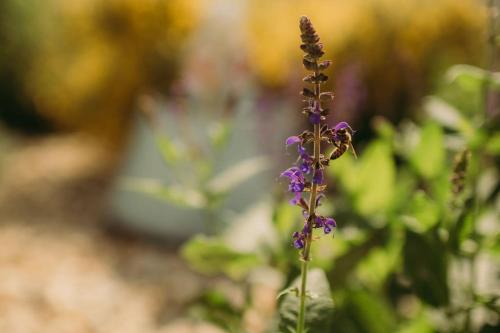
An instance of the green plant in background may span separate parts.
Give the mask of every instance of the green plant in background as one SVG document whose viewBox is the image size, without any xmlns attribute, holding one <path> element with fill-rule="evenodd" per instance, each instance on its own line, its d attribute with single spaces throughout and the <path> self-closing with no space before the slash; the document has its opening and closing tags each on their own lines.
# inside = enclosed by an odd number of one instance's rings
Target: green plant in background
<svg viewBox="0 0 500 333">
<path fill-rule="evenodd" d="M 160 107 L 158 103 L 148 99 L 143 105 L 143 110 L 152 132 L 157 149 L 160 153 L 164 164 L 170 174 L 169 182 L 155 179 L 131 177 L 126 178 L 123 184 L 125 189 L 146 194 L 154 198 L 163 200 L 176 207 L 181 207 L 201 212 L 208 233 L 214 235 L 222 231 L 224 226 L 221 206 L 230 193 L 242 183 L 270 167 L 267 157 L 261 156 L 256 156 L 245 159 L 234 164 L 221 171 L 217 171 L 217 164 L 230 143 L 234 125 L 234 116 L 227 115 L 216 120 L 211 120 L 201 116 L 194 120 L 187 120 L 193 116 L 188 110 L 183 110 L 182 114 L 169 114 L 170 123 L 183 122 L 182 131 L 177 128 L 176 138 L 166 133 L 161 126 L 159 115 L 157 111 Z M 226 109 L 230 107 L 230 103 L 220 109 Z M 226 110 L 227 114 L 233 110 Z M 198 124 L 199 120 L 205 124 Z"/>
<path fill-rule="evenodd" d="M 303 60 L 304 67 L 312 73 L 305 77 L 304 81 L 313 84 L 314 90 L 304 88 L 302 92 L 306 105 L 303 110 L 309 121 L 313 126 L 313 132 L 306 130 L 298 136 L 289 137 L 286 141 L 286 145 L 298 144 L 299 158 L 296 165 L 284 171 L 281 176 L 289 179 L 289 190 L 295 197 L 289 202 L 302 208 L 304 217 L 304 223 L 302 229 L 293 233 L 293 245 L 300 250 L 301 270 L 300 283 L 297 290 L 299 300 L 297 305 L 298 310 L 286 306 L 291 302 L 285 302 L 281 308 L 282 316 L 281 330 L 290 329 L 289 324 L 290 319 L 296 322 L 296 333 L 305 333 L 306 314 L 309 320 L 308 327 L 318 325 L 323 328 L 327 326 L 328 315 L 333 307 L 333 303 L 329 296 L 327 283 L 320 287 L 321 280 L 324 276 L 322 272 L 316 272 L 316 281 L 307 283 L 308 263 L 311 259 L 310 253 L 313 240 L 313 229 L 323 229 L 324 234 L 329 234 L 336 226 L 336 222 L 333 218 L 320 215 L 317 209 L 326 189 L 323 173 L 324 168 L 329 165 L 330 161 L 338 158 L 350 148 L 354 151 L 352 147 L 352 128 L 345 122 L 341 122 L 331 129 L 325 122 L 328 110 L 321 105 L 324 100 L 331 100 L 334 95 L 330 92 L 321 92 L 321 84 L 327 81 L 328 77 L 322 72 L 330 66 L 331 60 L 319 61 L 324 53 L 320 40 L 310 20 L 304 16 L 300 20 L 300 27 L 302 43 L 300 47 L 305 53 Z M 321 147 L 321 142 L 332 145 L 335 149 L 329 154 L 322 154 Z M 304 146 L 313 142 L 313 156 L 309 154 Z M 311 305 L 306 309 L 306 296 L 312 297 Z M 312 296 L 313 288 L 319 288 L 320 295 Z M 304 192 L 310 193 L 308 202 L 302 197 Z M 320 329 L 315 327 L 314 331 Z"/>
</svg>

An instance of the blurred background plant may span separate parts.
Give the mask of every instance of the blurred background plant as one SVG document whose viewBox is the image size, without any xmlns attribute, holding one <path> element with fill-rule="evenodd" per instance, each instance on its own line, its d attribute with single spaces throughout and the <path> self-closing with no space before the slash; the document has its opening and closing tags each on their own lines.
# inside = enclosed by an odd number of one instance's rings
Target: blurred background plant
<svg viewBox="0 0 500 333">
<path fill-rule="evenodd" d="M 301 128 L 297 93 L 302 85 L 296 21 L 303 14 L 310 16 L 325 43 L 326 57 L 334 60 L 331 74 L 335 98 L 331 121 L 348 120 L 358 131 L 354 139 L 361 158 L 343 157 L 330 172 L 331 190 L 322 210 L 334 214 L 339 225 L 334 242 L 325 238 L 318 241 L 313 253 L 314 265 L 326 271 L 335 304 L 332 321 L 335 332 L 497 332 L 499 325 L 499 138 L 498 1 L 463 0 L 407 1 L 384 0 L 324 1 L 133 1 L 29 1 L 5 0 L 0 3 L 0 244 L 0 332 L 273 332 L 286 313 L 291 295 L 275 300 L 280 290 L 290 285 L 300 270 L 288 236 L 301 223 L 276 176 L 291 161 L 283 160 L 283 139 Z"/>
</svg>

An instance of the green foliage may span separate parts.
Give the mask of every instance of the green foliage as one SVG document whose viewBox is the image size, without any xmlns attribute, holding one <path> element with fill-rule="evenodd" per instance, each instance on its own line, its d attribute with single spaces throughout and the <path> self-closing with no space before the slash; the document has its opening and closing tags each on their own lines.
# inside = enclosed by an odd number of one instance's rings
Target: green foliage
<svg viewBox="0 0 500 333">
<path fill-rule="evenodd" d="M 429 121 L 423 128 L 420 133 L 419 141 L 415 148 L 410 153 L 409 159 L 411 163 L 422 177 L 429 179 L 435 178 L 442 170 L 445 158 L 444 144 L 443 139 L 443 132 L 440 126 Z"/>
<path fill-rule="evenodd" d="M 449 300 L 448 279 L 447 272 L 448 257 L 445 247 L 433 231 L 423 234 L 417 233 L 408 230 L 406 234 L 406 239 L 403 250 L 404 266 L 404 271 L 410 279 L 414 290 L 421 300 L 433 306 L 443 306 L 448 304 Z"/>
<path fill-rule="evenodd" d="M 330 288 L 325 273 L 319 269 L 314 269 L 309 271 L 306 289 L 308 297 L 306 301 L 306 327 L 308 332 L 328 332 L 330 328 L 334 305 L 331 295 Z M 299 300 L 298 294 L 292 291 L 299 286 L 300 278 L 296 278 L 283 300 L 279 309 L 279 332 L 283 333 L 288 332 L 293 333 L 294 331 L 298 316 Z"/>
<path fill-rule="evenodd" d="M 344 293 L 344 298 L 340 309 L 335 314 L 334 318 L 335 328 L 335 332 L 342 333 L 351 333 L 355 332 L 364 333 L 379 333 L 394 332 L 396 325 L 396 320 L 390 307 L 386 302 L 381 295 L 366 290 L 354 289 Z"/>
<path fill-rule="evenodd" d="M 225 274 L 234 279 L 242 279 L 248 272 L 262 263 L 260 258 L 256 254 L 237 251 L 229 247 L 226 243 L 219 239 L 206 237 L 207 236 L 201 236 L 194 237 L 184 245 L 181 251 L 182 255 L 192 267 L 201 272 L 208 274 Z"/>
<path fill-rule="evenodd" d="M 396 171 L 394 162 L 391 156 L 391 148 L 387 143 L 381 140 L 376 140 L 369 145 L 357 161 L 352 158 L 347 158 L 339 159 L 334 168 L 330 168 L 331 172 L 336 175 L 353 199 L 355 209 L 365 217 L 372 217 L 373 215 L 382 214 L 391 208 L 393 202 Z"/>
</svg>

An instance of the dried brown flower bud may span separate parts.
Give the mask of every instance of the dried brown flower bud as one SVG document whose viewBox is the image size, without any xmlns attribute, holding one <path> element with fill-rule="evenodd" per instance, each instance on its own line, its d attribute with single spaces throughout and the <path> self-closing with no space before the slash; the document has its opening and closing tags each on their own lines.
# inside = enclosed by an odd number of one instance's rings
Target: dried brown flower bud
<svg viewBox="0 0 500 333">
<path fill-rule="evenodd" d="M 303 89 L 301 93 L 303 96 L 312 98 L 316 97 L 315 93 L 311 90 L 307 88 L 303 88 Z"/>
</svg>

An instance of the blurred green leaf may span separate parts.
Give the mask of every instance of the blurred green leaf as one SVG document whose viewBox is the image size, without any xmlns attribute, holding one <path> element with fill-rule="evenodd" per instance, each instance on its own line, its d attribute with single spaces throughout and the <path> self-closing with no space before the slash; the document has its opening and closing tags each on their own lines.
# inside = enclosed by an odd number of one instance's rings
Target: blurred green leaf
<svg viewBox="0 0 500 333">
<path fill-rule="evenodd" d="M 417 171 L 424 177 L 430 179 L 435 177 L 442 171 L 445 159 L 444 139 L 442 130 L 440 126 L 432 122 L 428 122 L 421 131 L 419 141 L 417 145 L 410 153 L 410 161 Z"/>
<path fill-rule="evenodd" d="M 409 278 L 413 288 L 418 297 L 428 304 L 435 306 L 442 306 L 448 304 L 449 300 L 448 277 L 447 273 L 448 267 L 448 263 L 446 249 L 437 236 L 432 231 L 425 234 L 419 234 L 407 229 L 405 242 L 403 250 L 404 266 L 405 273 Z"/>
<path fill-rule="evenodd" d="M 340 333 L 383 333 L 394 332 L 396 327 L 396 320 L 392 310 L 381 295 L 365 290 L 350 290 L 346 292 L 344 301 L 341 308 L 335 314 L 334 318 L 335 328 L 335 332 Z"/>
<path fill-rule="evenodd" d="M 296 222 L 298 221 L 298 217 L 296 207 L 291 205 L 287 202 L 282 202 L 276 206 L 274 213 L 273 220 L 274 224 L 277 229 L 278 235 L 289 235 L 297 226 Z"/>
<path fill-rule="evenodd" d="M 309 296 L 306 301 L 306 327 L 308 332 L 328 332 L 330 328 L 334 305 L 331 295 L 330 288 L 324 272 L 320 269 L 313 269 L 308 272 L 308 276 L 306 289 Z M 292 293 L 288 293 L 283 300 L 280 306 L 279 313 L 280 318 L 279 325 L 279 332 L 286 332 L 290 328 L 295 328 L 298 316 L 299 301 L 299 297 Z M 292 283 L 290 288 L 297 288 L 300 283 L 300 276 Z"/>
<path fill-rule="evenodd" d="M 234 279 L 240 279 L 247 275 L 252 269 L 262 264 L 262 260 L 256 254 L 237 251 L 231 248 L 218 238 L 211 238 L 201 235 L 194 237 L 185 244 L 180 251 L 182 255 L 192 267 L 201 272 L 207 274 L 218 274 L 223 273 Z"/>
<path fill-rule="evenodd" d="M 376 288 L 378 289 L 382 288 L 386 280 L 390 273 L 395 271 L 401 262 L 401 252 L 403 244 L 403 238 L 400 232 L 393 230 L 391 232 L 391 238 L 386 246 L 377 248 L 371 251 L 362 262 L 358 266 L 356 274 L 365 285 L 370 286 L 372 290 Z"/>
<path fill-rule="evenodd" d="M 485 70 L 471 65 L 460 64 L 451 67 L 447 72 L 446 75 L 447 80 L 451 82 L 455 82 L 461 87 L 467 90 L 479 90 L 483 88 L 483 84 L 488 83 L 492 89 L 496 90 L 500 89 L 500 73 L 498 72 L 491 73 Z"/>
<path fill-rule="evenodd" d="M 220 149 L 224 147 L 228 142 L 230 137 L 231 131 L 231 127 L 229 121 L 220 121 L 211 124 L 208 134 L 212 144 L 215 149 Z"/>
<path fill-rule="evenodd" d="M 332 165 L 329 169 L 336 177 L 353 199 L 355 209 L 362 215 L 368 217 L 373 220 L 374 215 L 380 214 L 385 215 L 390 207 L 393 205 L 396 171 L 391 149 L 388 143 L 381 140 L 376 140 L 367 147 L 358 160 L 354 160 L 352 156 L 343 156 Z"/>
<path fill-rule="evenodd" d="M 409 321 L 409 322 L 404 323 L 401 327 L 397 332 L 398 333 L 434 333 L 435 331 L 432 324 L 424 313 L 421 314 L 421 315 L 414 319 Z"/>
<path fill-rule="evenodd" d="M 403 216 L 403 221 L 408 228 L 417 233 L 423 233 L 436 225 L 440 217 L 440 209 L 438 205 L 426 195 L 424 191 L 418 190 L 413 196 L 409 204 L 407 215 Z"/>
<path fill-rule="evenodd" d="M 500 155 L 500 132 L 496 132 L 490 137 L 486 145 L 485 150 L 489 153 L 493 154 L 497 156 Z"/>
<path fill-rule="evenodd" d="M 332 285 L 334 289 L 342 288 L 352 273 L 358 266 L 369 254 L 372 251 L 376 248 L 383 245 L 388 241 L 388 227 L 376 230 L 370 233 L 370 236 L 362 242 L 349 248 L 349 250 L 335 261 L 332 272 L 329 276 Z"/>
<path fill-rule="evenodd" d="M 160 181 L 156 179 L 142 178 L 135 178 L 129 177 L 122 180 L 121 187 L 125 190 L 142 193 L 157 199 L 165 201 L 173 205 L 197 209 L 203 208 L 206 204 L 206 199 L 201 192 L 181 186 L 165 185 Z"/>
<path fill-rule="evenodd" d="M 379 136 L 383 139 L 391 143 L 393 139 L 396 132 L 396 131 L 393 125 L 386 119 L 382 117 L 378 116 L 376 117 L 375 117 L 373 122 L 375 131 L 376 131 Z"/>
<path fill-rule="evenodd" d="M 270 167 L 269 159 L 263 156 L 259 156 L 246 159 L 230 167 L 214 177 L 208 184 L 207 186 L 210 191 L 217 194 L 224 194 L 230 191 L 245 181 Z"/>
<path fill-rule="evenodd" d="M 168 165 L 174 165 L 179 161 L 180 153 L 174 143 L 166 136 L 162 134 L 155 133 L 155 141 L 158 148 L 164 161 Z"/>
<path fill-rule="evenodd" d="M 373 215 L 387 212 L 388 208 L 392 206 L 394 196 L 395 174 L 396 172 L 391 150 L 387 144 L 380 141 L 375 141 L 369 145 L 367 149 L 363 152 L 357 171 L 356 177 L 357 192 L 355 198 L 355 207 L 361 214 L 367 217 L 373 218 Z"/>
<path fill-rule="evenodd" d="M 430 118 L 436 121 L 440 124 L 444 126 L 461 132 L 465 137 L 470 138 L 474 135 L 474 128 L 470 122 L 456 108 L 449 104 L 441 98 L 434 96 L 432 96 L 425 99 L 423 107 L 426 112 Z"/>
<path fill-rule="evenodd" d="M 460 251 L 461 245 L 464 241 L 470 237 L 474 229 L 474 215 L 473 208 L 474 200 L 470 197 L 465 200 L 463 207 L 462 206 L 460 210 L 457 218 L 455 222 L 450 229 L 450 238 L 449 242 L 451 247 L 454 251 L 458 253 Z"/>
</svg>

